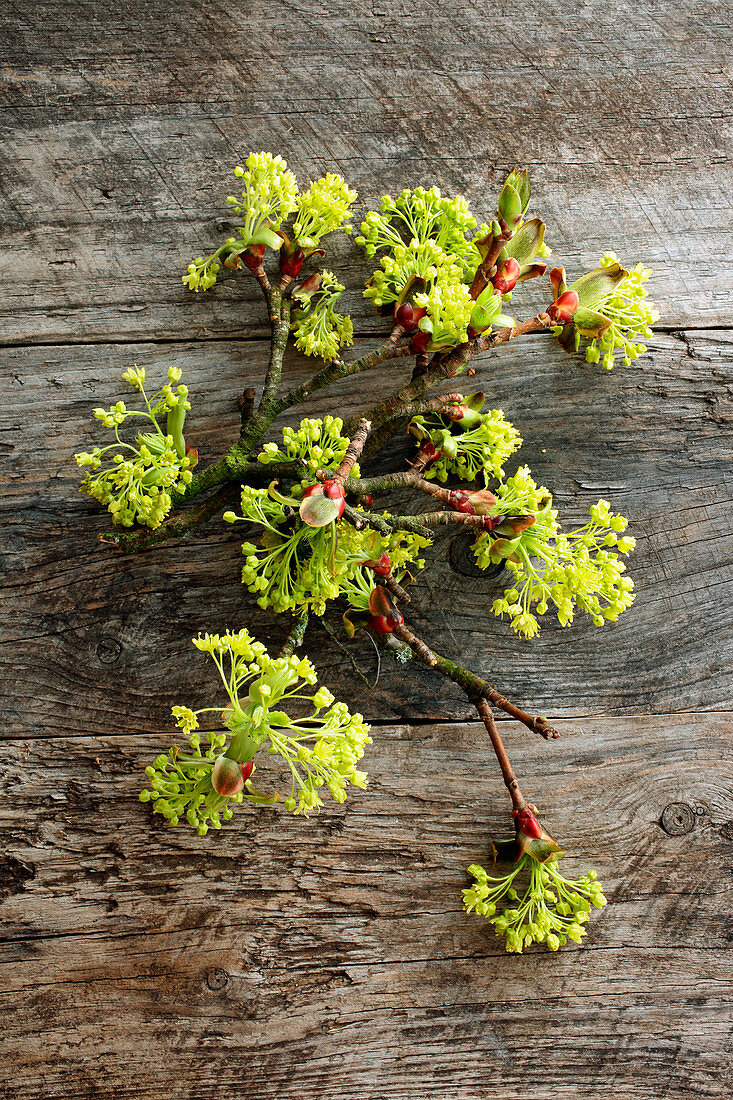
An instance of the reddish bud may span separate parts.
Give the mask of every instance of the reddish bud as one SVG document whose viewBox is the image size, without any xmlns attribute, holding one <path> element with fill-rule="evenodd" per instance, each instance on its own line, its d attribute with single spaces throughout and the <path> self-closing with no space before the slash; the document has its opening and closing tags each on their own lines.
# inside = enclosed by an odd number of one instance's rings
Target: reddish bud
<svg viewBox="0 0 733 1100">
<path fill-rule="evenodd" d="M 195 466 L 198 462 L 198 452 L 196 448 L 192 447 L 185 443 L 185 454 L 191 461 L 192 466 Z"/>
<path fill-rule="evenodd" d="M 405 302 L 396 307 L 394 315 L 396 324 L 403 328 L 406 333 L 413 333 L 417 328 L 418 322 L 425 313 L 425 309 L 418 309 L 408 302 Z"/>
<path fill-rule="evenodd" d="M 335 518 L 341 518 L 345 509 L 345 494 L 344 489 L 340 482 L 333 479 L 328 479 L 324 481 L 312 484 L 305 489 L 302 494 L 302 499 L 322 495 L 333 501 L 337 509 L 337 514 Z M 301 507 L 301 519 L 305 517 Z M 321 525 L 316 522 L 316 526 Z"/>
<path fill-rule="evenodd" d="M 299 247 L 295 247 L 290 253 L 281 250 L 279 264 L 281 273 L 292 278 L 296 277 L 300 272 L 306 257 L 303 249 Z"/>
<path fill-rule="evenodd" d="M 327 479 L 322 484 L 325 495 L 331 499 L 343 499 L 345 495 L 343 485 L 338 481 L 331 479 Z"/>
<path fill-rule="evenodd" d="M 427 350 L 428 347 L 432 338 L 432 333 L 422 331 L 418 331 L 412 338 L 409 346 L 411 351 L 415 353 L 421 353 Z"/>
<path fill-rule="evenodd" d="M 425 465 L 429 465 L 440 457 L 440 451 L 438 451 L 430 440 L 425 440 L 421 445 L 418 452 L 418 459 L 423 460 Z"/>
<path fill-rule="evenodd" d="M 445 406 L 444 415 L 453 422 L 461 422 L 470 410 L 466 404 L 456 403 Z"/>
<path fill-rule="evenodd" d="M 521 271 L 519 264 L 515 257 L 511 257 L 498 264 L 497 272 L 492 281 L 493 287 L 501 294 L 505 294 L 513 290 L 519 278 Z"/>
<path fill-rule="evenodd" d="M 558 298 L 561 293 L 567 288 L 566 280 L 566 275 L 564 267 L 554 267 L 549 274 L 554 298 Z"/>
<path fill-rule="evenodd" d="M 537 819 L 529 808 L 517 811 L 517 810 L 512 811 L 512 815 L 515 821 L 516 828 L 526 836 L 535 839 L 541 839 L 543 834 L 542 829 Z"/>
<path fill-rule="evenodd" d="M 568 290 L 561 294 L 548 308 L 546 312 L 553 322 L 564 325 L 570 323 L 579 306 L 579 297 L 576 291 Z"/>
<path fill-rule="evenodd" d="M 371 615 L 367 621 L 367 625 L 374 633 L 391 634 L 394 628 L 392 623 L 386 616 L 380 615 Z"/>
<path fill-rule="evenodd" d="M 265 248 L 264 244 L 252 244 L 242 255 L 242 261 L 251 271 L 255 271 L 261 266 Z"/>
<path fill-rule="evenodd" d="M 222 754 L 216 761 L 212 770 L 211 780 L 213 789 L 217 794 L 228 797 L 238 793 L 243 789 L 244 782 L 242 768 L 238 762 Z"/>
<path fill-rule="evenodd" d="M 371 615 L 367 621 L 367 625 L 373 632 L 385 634 L 390 634 L 394 632 L 395 627 L 404 623 L 404 616 L 394 608 L 389 615 Z"/>
<path fill-rule="evenodd" d="M 449 501 L 450 506 L 455 510 L 470 515 L 475 515 L 476 511 L 470 499 L 470 494 L 464 490 L 451 491 Z"/>
<path fill-rule="evenodd" d="M 254 767 L 254 763 L 251 761 L 241 764 L 241 771 L 243 782 L 245 782 L 251 777 Z"/>
<path fill-rule="evenodd" d="M 379 576 L 386 577 L 391 573 L 391 562 L 389 554 L 385 551 L 381 556 L 377 564 L 373 567 L 373 571 Z"/>
<path fill-rule="evenodd" d="M 483 330 L 479 330 L 475 328 L 471 325 L 469 325 L 467 331 L 467 336 L 468 340 L 472 340 L 479 336 Z"/>
<path fill-rule="evenodd" d="M 368 494 L 363 494 L 360 498 L 360 502 L 363 507 L 370 507 L 373 503 L 373 499 L 372 495 L 367 493 Z"/>
</svg>

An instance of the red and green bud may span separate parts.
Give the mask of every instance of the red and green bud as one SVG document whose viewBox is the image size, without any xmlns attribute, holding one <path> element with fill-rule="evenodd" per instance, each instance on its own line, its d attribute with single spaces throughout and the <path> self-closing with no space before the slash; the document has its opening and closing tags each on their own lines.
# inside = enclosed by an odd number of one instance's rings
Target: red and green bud
<svg viewBox="0 0 733 1100">
<path fill-rule="evenodd" d="M 532 811 L 533 808 L 528 807 L 525 809 L 512 811 L 512 816 L 515 821 L 515 825 L 517 830 L 532 839 L 541 839 L 543 835 L 542 827 Z"/>
<path fill-rule="evenodd" d="M 281 274 L 294 278 L 299 275 L 306 257 L 305 251 L 300 246 L 296 246 L 291 249 L 281 248 L 279 256 L 279 263 Z"/>
<path fill-rule="evenodd" d="M 497 523 L 501 522 L 501 517 L 488 517 L 488 513 L 496 503 L 496 497 L 491 491 L 487 490 L 470 491 L 466 490 L 456 490 L 451 492 L 449 503 L 455 510 L 474 515 L 484 515 Z"/>
<path fill-rule="evenodd" d="M 576 291 L 570 290 L 566 290 L 549 306 L 546 312 L 551 321 L 557 324 L 564 325 L 569 324 L 579 307 L 579 297 Z"/>
<path fill-rule="evenodd" d="M 553 298 L 556 299 L 567 289 L 566 274 L 564 267 L 556 267 L 551 270 L 549 275 L 553 293 Z"/>
<path fill-rule="evenodd" d="M 329 479 L 308 486 L 303 492 L 303 497 L 299 510 L 300 519 L 311 527 L 321 527 L 342 517 L 345 509 L 345 492 L 342 484 L 334 479 Z"/>
<path fill-rule="evenodd" d="M 242 254 L 242 261 L 249 270 L 254 271 L 258 270 L 262 265 L 262 261 L 264 256 L 265 244 L 251 244 Z"/>
<path fill-rule="evenodd" d="M 363 507 L 368 508 L 373 504 L 373 498 L 371 494 L 365 493 L 359 499 L 360 503 Z"/>
<path fill-rule="evenodd" d="M 395 627 L 404 623 L 404 617 L 397 608 L 389 592 L 383 587 L 375 587 L 370 594 L 369 603 L 370 616 L 365 624 L 375 633 L 389 634 L 393 633 Z"/>
<path fill-rule="evenodd" d="M 315 272 L 302 281 L 293 292 L 292 297 L 299 302 L 308 302 L 314 293 L 320 289 L 322 278 L 321 273 Z"/>
<path fill-rule="evenodd" d="M 254 769 L 254 765 L 253 761 L 249 761 L 241 764 L 241 771 L 243 783 L 245 783 L 250 778 L 252 774 Z"/>
<path fill-rule="evenodd" d="M 370 569 L 378 576 L 385 577 L 391 575 L 391 561 L 388 553 L 385 551 L 379 559 L 370 558 L 364 560 L 361 564 Z"/>
<path fill-rule="evenodd" d="M 241 765 L 237 761 L 222 754 L 216 761 L 212 770 L 211 781 L 214 791 L 221 796 L 229 797 L 242 791 L 244 784 L 243 771 Z"/>
<path fill-rule="evenodd" d="M 413 333 L 417 330 L 419 322 L 426 314 L 426 308 L 418 307 L 409 302 L 404 302 L 396 306 L 394 315 L 396 324 L 400 326 L 406 334 Z"/>
<path fill-rule="evenodd" d="M 513 256 L 498 264 L 496 274 L 491 281 L 495 289 L 501 294 L 510 293 L 516 285 L 521 273 L 520 263 Z"/>
</svg>

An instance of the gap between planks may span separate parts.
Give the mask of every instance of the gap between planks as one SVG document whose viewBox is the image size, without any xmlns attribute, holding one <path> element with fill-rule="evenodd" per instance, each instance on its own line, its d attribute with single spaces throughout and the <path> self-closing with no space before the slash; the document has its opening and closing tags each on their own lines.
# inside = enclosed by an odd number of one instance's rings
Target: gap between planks
<svg viewBox="0 0 733 1100">
<path fill-rule="evenodd" d="M 574 724 L 586 721 L 610 721 L 631 723 L 697 716 L 702 717 L 731 714 L 730 707 L 704 708 L 622 715 L 614 712 L 577 715 L 553 714 L 544 716 L 553 722 L 565 722 Z M 38 734 L 0 739 L 0 744 L 7 745 L 38 741 L 58 741 L 92 738 L 96 740 L 106 740 L 130 738 L 134 740 L 167 735 L 176 736 L 181 731 L 168 729 L 150 729 L 135 733 L 108 733 L 83 729 L 75 732 L 54 733 L 45 731 Z M 418 729 L 429 726 L 468 726 L 480 724 L 479 720 L 471 717 L 461 718 L 420 717 L 403 720 L 372 718 L 365 719 L 370 726 L 382 729 L 405 727 Z M 497 721 L 521 726 L 520 722 L 496 708 L 494 713 Z M 539 741 L 546 740 L 538 735 L 532 735 Z M 212 732 L 225 732 L 224 726 Z M 552 744 L 552 738 L 546 742 Z"/>
<path fill-rule="evenodd" d="M 53 341 L 31 341 L 27 340 L 4 342 L 0 341 L 0 351 L 22 348 L 33 349 L 46 347 L 50 348 L 110 346 L 143 345 L 170 345 L 234 343 L 254 343 L 269 339 L 269 329 L 263 326 L 261 330 L 257 330 L 245 335 L 218 335 L 191 337 L 169 337 L 131 336 L 127 338 L 72 339 Z M 709 324 L 691 322 L 685 325 L 655 325 L 652 329 L 654 334 L 675 336 L 687 331 L 704 332 L 733 332 L 733 319 L 730 324 Z M 386 338 L 387 332 L 354 330 L 354 340 L 362 340 Z M 532 339 L 539 339 L 544 333 L 528 334 Z"/>
</svg>

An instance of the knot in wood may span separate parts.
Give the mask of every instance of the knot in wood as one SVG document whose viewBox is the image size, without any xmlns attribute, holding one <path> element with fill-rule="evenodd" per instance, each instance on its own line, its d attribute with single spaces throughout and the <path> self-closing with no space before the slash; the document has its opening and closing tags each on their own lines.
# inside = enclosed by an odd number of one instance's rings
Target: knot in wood
<svg viewBox="0 0 733 1100">
<path fill-rule="evenodd" d="M 97 645 L 96 654 L 101 663 L 106 664 L 112 664 L 118 660 L 122 652 L 122 646 L 116 639 L 109 637 L 102 637 Z"/>
<path fill-rule="evenodd" d="M 229 975 L 223 968 L 213 968 L 207 971 L 205 979 L 207 987 L 214 992 L 218 992 L 226 988 L 229 983 Z"/>
<path fill-rule="evenodd" d="M 675 802 L 667 805 L 663 811 L 660 820 L 661 827 L 669 836 L 678 836 L 688 834 L 695 826 L 695 813 L 689 805 L 683 802 Z"/>
</svg>

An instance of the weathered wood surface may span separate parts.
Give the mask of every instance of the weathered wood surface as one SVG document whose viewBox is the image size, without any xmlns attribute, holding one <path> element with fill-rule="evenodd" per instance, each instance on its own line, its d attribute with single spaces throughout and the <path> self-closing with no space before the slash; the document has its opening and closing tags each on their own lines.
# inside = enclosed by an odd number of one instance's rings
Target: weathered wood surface
<svg viewBox="0 0 733 1100">
<path fill-rule="evenodd" d="M 631 262 L 640 257 L 657 268 L 656 292 L 666 324 L 705 326 L 730 322 L 733 281 L 729 123 L 730 3 L 713 2 L 631 4 L 605 1 L 588 5 L 530 0 L 521 5 L 428 2 L 357 5 L 337 0 L 311 7 L 302 3 L 178 4 L 35 0 L 6 19 L 3 60 L 6 163 L 0 200 L 1 244 L 8 252 L 0 305 L 4 341 L 20 342 L 225 336 L 262 333 L 262 314 L 241 282 L 185 305 L 180 275 L 189 259 L 218 245 L 229 221 L 224 196 L 232 190 L 231 168 L 253 145 L 283 152 L 300 177 L 338 167 L 368 202 L 407 185 L 437 182 L 448 192 L 465 191 L 480 215 L 491 214 L 497 186 L 514 163 L 528 166 L 534 182 L 536 210 L 553 226 L 548 237 L 560 262 L 579 275 L 611 246 Z M 357 288 L 370 269 L 355 257 L 348 268 L 358 329 L 373 332 L 375 321 Z"/>
<path fill-rule="evenodd" d="M 562 715 L 668 712 L 730 704 L 733 627 L 733 551 L 730 544 L 731 333 L 695 333 L 654 336 L 648 356 L 610 372 L 577 363 L 543 337 L 521 340 L 480 363 L 475 380 L 522 430 L 525 442 L 519 456 L 552 491 L 569 524 L 580 522 L 598 496 L 613 500 L 629 517 L 639 545 L 632 559 L 638 602 L 614 627 L 598 629 L 582 614 L 565 630 L 550 618 L 532 644 L 516 637 L 490 613 L 491 602 L 507 585 L 507 575 L 485 576 L 476 566 L 468 543 L 451 530 L 435 542 L 436 565 L 417 578 L 410 615 L 431 644 L 471 664 L 537 712 Z M 214 679 L 189 639 L 200 630 L 247 624 L 267 638 L 279 638 L 286 630 L 260 610 L 239 583 L 242 532 L 216 521 L 183 543 L 127 558 L 96 543 L 96 533 L 110 528 L 106 514 L 78 491 L 79 472 L 69 455 L 105 433 L 89 416 L 92 404 L 113 402 L 122 391 L 119 372 L 135 360 L 153 375 L 171 364 L 182 367 L 195 398 L 189 435 L 206 457 L 215 455 L 221 427 L 233 438 L 238 420 L 232 394 L 262 376 L 264 344 L 221 343 L 205 350 L 196 345 L 141 345 L 6 350 L 7 395 L 0 422 L 7 445 L 4 525 L 9 599 L 1 661 L 24 681 L 3 736 L 69 734 L 76 730 L 139 731 L 168 725 L 171 702 L 199 698 Z M 376 653 L 367 638 L 349 645 L 366 684 L 318 624 L 308 641 L 328 684 L 353 698 L 368 717 L 467 717 L 471 711 L 460 690 L 421 667 L 410 677 L 385 660 L 377 681 Z M 316 397 L 319 410 L 350 413 L 367 404 L 397 369 L 392 366 Z M 310 369 L 300 359 L 287 374 L 290 380 Z M 341 622 L 336 612 L 325 621 L 337 633 Z"/>
<path fill-rule="evenodd" d="M 0 69 L 4 158 L 0 199 L 0 396 L 3 746 L 0 813 L 0 992 L 5 1013 L 0 1082 L 2 1099 L 212 1097 L 398 1100 L 549 1097 L 668 1100 L 731 1095 L 730 927 L 733 800 L 729 723 L 733 621 L 730 448 L 733 295 L 729 61 L 733 12 L 728 2 L 570 5 L 381 4 L 177 4 L 36 0 L 3 13 Z M 487 211 L 506 170 L 527 165 L 556 260 L 577 273 L 610 246 L 625 260 L 650 263 L 663 316 L 647 357 L 609 374 L 567 358 L 543 338 L 526 339 L 480 364 L 476 381 L 522 430 L 526 460 L 573 523 L 602 495 L 632 518 L 637 604 L 612 628 L 546 626 L 535 643 L 522 643 L 486 612 L 502 579 L 477 575 L 466 547 L 440 535 L 435 569 L 414 586 L 414 620 L 428 639 L 483 672 L 526 707 L 561 718 L 562 741 L 547 745 L 511 723 L 501 724 L 523 783 L 580 869 L 595 864 L 613 903 L 592 921 L 586 947 L 511 958 L 459 904 L 466 868 L 505 827 L 505 797 L 484 738 L 458 693 L 420 668 L 407 678 L 357 643 L 354 669 L 320 626 L 308 642 L 326 681 L 376 721 L 368 790 L 307 824 L 270 811 L 246 812 L 204 840 L 153 821 L 135 798 L 144 764 L 167 744 L 171 702 L 199 702 L 214 683 L 188 640 L 200 629 L 248 624 L 269 641 L 282 634 L 238 585 L 239 534 L 215 522 L 183 543 L 127 559 L 95 544 L 107 521 L 78 490 L 72 454 L 96 437 L 90 409 L 120 396 L 119 372 L 135 360 L 154 374 L 171 363 L 183 367 L 196 402 L 190 425 L 205 459 L 236 431 L 235 394 L 261 376 L 264 326 L 256 295 L 241 278 L 194 297 L 179 282 L 186 263 L 226 233 L 230 167 L 254 147 L 282 152 L 299 175 L 340 170 L 370 203 L 384 190 L 433 181 Z M 378 330 L 358 288 L 369 269 L 345 240 L 330 258 L 349 283 L 348 303 L 364 340 Z M 381 393 L 396 367 L 325 393 L 310 411 L 351 412 Z M 305 378 L 306 362 L 291 359 L 287 379 Z"/>
<path fill-rule="evenodd" d="M 612 903 L 592 919 L 584 949 L 508 958 L 483 921 L 460 912 L 466 864 L 486 855 L 489 834 L 504 829 L 502 793 L 482 727 L 475 724 L 379 727 L 369 751 L 370 789 L 306 824 L 269 809 L 242 812 L 219 833 L 203 839 L 149 823 L 147 808 L 135 802 L 140 771 L 165 738 L 109 736 L 11 742 L 3 749 L 1 826 L 13 854 L 0 881 L 6 931 L 0 950 L 4 995 L 4 1056 L 14 1070 L 5 1097 L 181 1098 L 216 1095 L 342 1098 L 476 1097 L 711 1098 L 730 1095 L 733 778 L 726 714 L 640 720 L 587 720 L 580 731 L 562 722 L 562 740 L 545 745 L 511 722 L 503 725 L 520 774 L 529 776 L 549 824 L 572 850 L 571 868 L 596 865 Z"/>
</svg>

